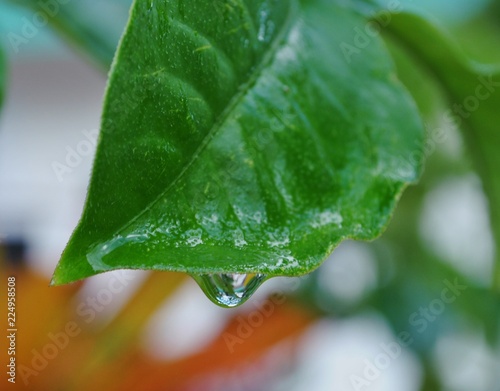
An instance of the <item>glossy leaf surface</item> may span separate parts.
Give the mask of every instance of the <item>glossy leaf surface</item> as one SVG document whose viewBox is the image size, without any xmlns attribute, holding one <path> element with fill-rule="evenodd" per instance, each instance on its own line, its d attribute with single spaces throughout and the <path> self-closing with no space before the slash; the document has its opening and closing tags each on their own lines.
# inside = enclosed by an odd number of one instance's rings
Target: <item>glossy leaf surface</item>
<svg viewBox="0 0 500 391">
<path fill-rule="evenodd" d="M 100 140 L 84 214 L 64 253 L 54 275 L 53 284 L 62 284 L 112 269 L 127 268 L 184 271 L 193 274 L 216 273 L 258 273 L 270 276 L 303 274 L 317 267 L 343 238 L 372 239 L 382 232 L 404 187 L 418 178 L 423 131 L 414 103 L 396 79 L 390 58 L 379 40 L 374 38 L 357 56 L 346 56 L 344 42 L 351 42 L 357 26 L 363 26 L 367 20 L 339 1 L 228 0 L 215 2 L 198 0 L 190 2 L 137 0 L 112 68 L 104 109 Z"/>
</svg>

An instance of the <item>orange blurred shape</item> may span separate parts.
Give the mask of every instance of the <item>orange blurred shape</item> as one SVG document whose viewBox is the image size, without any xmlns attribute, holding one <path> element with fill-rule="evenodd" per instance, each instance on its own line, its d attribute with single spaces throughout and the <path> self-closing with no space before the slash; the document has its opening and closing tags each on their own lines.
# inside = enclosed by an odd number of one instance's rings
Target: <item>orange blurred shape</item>
<svg viewBox="0 0 500 391">
<path fill-rule="evenodd" d="M 247 382 L 252 379 L 260 382 L 285 363 L 281 362 L 269 362 L 266 358 L 278 345 L 283 346 L 288 342 L 287 347 L 292 346 L 315 319 L 314 315 L 295 305 L 283 302 L 287 298 L 281 297 L 282 303 L 276 304 L 271 300 L 267 300 L 262 307 L 233 317 L 218 338 L 201 352 L 181 360 L 172 362 L 156 362 L 141 354 L 114 391 L 134 390 L 163 391 L 205 391 L 230 389 L 229 384 L 221 384 L 238 381 Z M 289 361 L 294 356 L 287 353 L 283 361 Z"/>
</svg>

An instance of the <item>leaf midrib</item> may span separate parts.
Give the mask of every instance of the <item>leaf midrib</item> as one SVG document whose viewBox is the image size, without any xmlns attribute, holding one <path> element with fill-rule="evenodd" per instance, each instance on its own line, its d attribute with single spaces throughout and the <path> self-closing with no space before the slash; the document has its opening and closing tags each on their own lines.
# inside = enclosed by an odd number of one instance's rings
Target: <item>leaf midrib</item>
<svg viewBox="0 0 500 391">
<path fill-rule="evenodd" d="M 256 65 L 247 82 L 240 85 L 235 95 L 231 98 L 226 107 L 221 113 L 208 132 L 191 158 L 185 165 L 170 184 L 143 210 L 116 231 L 113 236 L 117 234 L 131 225 L 157 203 L 172 189 L 173 189 L 180 180 L 194 163 L 235 109 L 244 98 L 248 92 L 257 81 L 263 71 L 274 59 L 276 54 L 297 21 L 296 15 L 299 9 L 299 5 L 297 0 L 289 0 L 290 4 L 288 10 L 288 14 L 281 30 L 274 40 L 269 49 L 258 65 Z"/>
</svg>

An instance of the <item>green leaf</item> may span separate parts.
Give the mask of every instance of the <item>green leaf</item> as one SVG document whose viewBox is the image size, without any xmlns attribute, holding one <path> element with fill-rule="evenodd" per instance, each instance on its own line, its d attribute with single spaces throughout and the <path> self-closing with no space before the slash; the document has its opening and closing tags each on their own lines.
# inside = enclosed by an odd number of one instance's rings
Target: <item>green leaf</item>
<svg viewBox="0 0 500 391">
<path fill-rule="evenodd" d="M 451 107 L 444 115 L 444 120 L 461 128 L 475 162 L 476 169 L 481 177 L 489 202 L 491 220 L 497 245 L 500 244 L 500 178 L 497 173 L 500 163 L 500 134 L 498 126 L 498 116 L 500 105 L 500 66 L 478 64 L 468 59 L 450 36 L 443 30 L 427 21 L 423 17 L 409 13 L 403 13 L 393 16 L 389 29 L 393 39 L 405 49 L 416 65 L 424 66 L 443 87 Z M 497 251 L 497 270 L 495 274 L 496 286 L 500 289 L 500 252 Z M 418 30 L 418 34 L 412 33 Z"/>
<path fill-rule="evenodd" d="M 0 108 L 2 107 L 5 95 L 6 86 L 7 78 L 7 67 L 5 55 L 2 47 L 0 47 Z"/>
<path fill-rule="evenodd" d="M 137 0 L 132 9 L 130 20 L 115 59 L 106 96 L 99 144 L 84 214 L 54 273 L 53 284 L 67 283 L 105 271 L 122 268 L 168 270 L 192 273 L 256 273 L 291 276 L 309 272 L 318 266 L 341 240 L 348 238 L 371 240 L 382 232 L 404 187 L 418 178 L 423 131 L 415 105 L 394 74 L 393 65 L 380 40 L 376 39 L 357 56 L 345 55 L 357 26 L 364 26 L 367 20 L 341 1 L 222 0 L 218 1 L 195 0 L 190 2 Z"/>
</svg>

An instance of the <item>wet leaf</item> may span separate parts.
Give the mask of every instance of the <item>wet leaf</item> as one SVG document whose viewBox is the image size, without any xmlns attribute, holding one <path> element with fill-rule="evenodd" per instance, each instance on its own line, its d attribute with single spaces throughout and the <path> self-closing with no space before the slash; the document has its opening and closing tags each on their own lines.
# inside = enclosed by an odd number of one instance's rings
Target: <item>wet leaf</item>
<svg viewBox="0 0 500 391">
<path fill-rule="evenodd" d="M 234 0 L 178 2 L 137 0 L 113 65 L 106 97 L 99 144 L 85 210 L 55 272 L 52 284 L 63 284 L 109 270 L 124 268 L 180 271 L 193 274 L 238 273 L 293 276 L 314 270 L 342 239 L 350 238 L 369 240 L 381 234 L 405 185 L 418 179 L 423 132 L 415 105 L 395 76 L 392 61 L 378 38 L 374 39 L 355 56 L 348 55 L 355 29 L 367 20 L 341 1 Z"/>
</svg>

